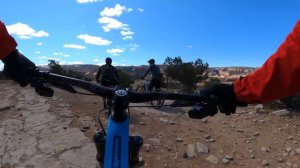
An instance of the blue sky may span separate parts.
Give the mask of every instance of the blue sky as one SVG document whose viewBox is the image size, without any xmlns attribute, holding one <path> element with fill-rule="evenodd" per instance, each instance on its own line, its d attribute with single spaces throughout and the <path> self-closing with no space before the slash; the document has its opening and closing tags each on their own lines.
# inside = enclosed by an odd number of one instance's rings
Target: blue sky
<svg viewBox="0 0 300 168">
<path fill-rule="evenodd" d="M 300 0 L 294 0 L 161 0 L 50 0 L 1 0 L 0 18 L 6 25 L 9 31 L 15 38 L 19 44 L 18 48 L 21 52 L 38 65 L 47 64 L 47 59 L 54 59 L 63 64 L 96 64 L 101 65 L 106 57 L 112 57 L 114 65 L 136 65 L 147 64 L 147 60 L 154 58 L 158 64 L 163 63 L 166 57 L 181 56 L 184 61 L 192 61 L 198 58 L 208 62 L 210 66 L 261 66 L 270 55 L 274 53 L 298 20 L 300 15 Z"/>
</svg>

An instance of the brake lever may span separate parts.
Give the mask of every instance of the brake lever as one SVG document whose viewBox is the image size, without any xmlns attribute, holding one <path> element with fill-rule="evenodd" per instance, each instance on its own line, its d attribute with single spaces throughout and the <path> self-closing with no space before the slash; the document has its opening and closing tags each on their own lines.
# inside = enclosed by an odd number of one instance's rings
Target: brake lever
<svg viewBox="0 0 300 168">
<path fill-rule="evenodd" d="M 54 91 L 51 87 L 50 89 L 49 83 L 44 80 L 36 75 L 37 73 L 38 75 L 38 69 L 34 69 L 32 72 L 32 76 L 33 76 L 30 81 L 29 84 L 30 82 L 31 87 L 35 88 L 35 92 L 39 94 L 40 96 L 47 97 L 53 97 L 54 93 Z"/>
<path fill-rule="evenodd" d="M 218 111 L 217 107 L 216 106 L 214 107 L 208 107 L 207 105 L 195 104 L 194 106 L 193 104 L 193 109 L 189 111 L 188 112 L 189 117 L 195 119 L 200 119 L 204 118 L 208 116 L 212 116 L 215 115 Z"/>
<path fill-rule="evenodd" d="M 188 112 L 189 117 L 195 119 L 200 119 L 204 118 L 208 116 L 212 116 L 216 114 L 218 111 L 217 105 L 217 101 L 216 97 L 209 97 L 208 99 L 207 97 L 205 104 L 204 102 L 193 105 L 193 109 L 189 111 Z"/>
<path fill-rule="evenodd" d="M 53 97 L 54 93 L 54 90 L 52 88 L 48 87 L 35 87 L 35 92 L 39 94 L 40 96 L 47 97 Z"/>
<path fill-rule="evenodd" d="M 39 94 L 40 96 L 47 97 L 53 97 L 54 93 L 54 90 L 51 88 L 50 88 L 49 84 L 37 79 L 32 79 L 30 82 L 31 87 L 34 87 L 35 88 L 35 92 Z"/>
</svg>

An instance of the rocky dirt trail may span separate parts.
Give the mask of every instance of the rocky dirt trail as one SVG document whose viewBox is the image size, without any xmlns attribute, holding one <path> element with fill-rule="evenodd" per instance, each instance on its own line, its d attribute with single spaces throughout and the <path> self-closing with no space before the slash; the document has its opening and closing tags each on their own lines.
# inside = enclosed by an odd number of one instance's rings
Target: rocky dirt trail
<svg viewBox="0 0 300 168">
<path fill-rule="evenodd" d="M 159 109 L 135 107 L 131 109 L 131 118 L 130 133 L 136 135 L 142 135 L 144 142 L 141 154 L 139 167 L 164 168 L 196 168 L 200 167 L 229 168 L 243 167 L 248 168 L 271 167 L 289 167 L 296 168 L 300 166 L 300 113 L 291 112 L 283 113 L 273 113 L 274 110 L 265 109 L 259 106 L 250 106 L 239 109 L 235 115 L 227 116 L 221 114 L 201 120 L 189 119 L 184 108 L 173 109 L 166 107 Z M 93 96 L 74 95 L 56 89 L 54 98 L 44 98 L 36 95 L 30 87 L 22 88 L 12 82 L 0 81 L 0 163 L 3 168 L 18 167 L 30 168 L 35 167 L 83 167 L 98 167 L 95 159 L 96 151 L 91 139 L 92 136 L 99 126 L 96 122 L 96 113 L 101 107 L 100 98 Z M 105 116 L 102 114 L 102 119 L 105 124 Z"/>
<path fill-rule="evenodd" d="M 3 85 L 1 82 L 0 101 L 0 159 L 1 167 L 6 168 L 14 167 L 27 168 L 40 167 L 67 168 L 92 167 L 96 167 L 97 164 L 95 158 L 96 151 L 93 143 L 82 132 L 79 128 L 69 127 L 69 126 L 72 121 L 72 113 L 69 109 L 69 105 L 62 101 L 60 101 L 58 105 L 54 107 L 52 105 L 60 99 L 52 98 L 48 99 L 39 96 L 34 93 L 32 89 L 28 87 L 23 89 L 19 88 L 15 83 L 5 82 Z"/>
</svg>

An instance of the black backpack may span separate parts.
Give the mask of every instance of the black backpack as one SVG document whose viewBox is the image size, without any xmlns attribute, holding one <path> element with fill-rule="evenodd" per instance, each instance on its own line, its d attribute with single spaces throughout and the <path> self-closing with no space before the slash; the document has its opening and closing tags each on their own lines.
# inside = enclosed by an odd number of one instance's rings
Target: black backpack
<svg viewBox="0 0 300 168">
<path fill-rule="evenodd" d="M 117 80 L 116 74 L 114 73 L 116 73 L 114 67 L 110 65 L 103 65 L 101 68 L 100 81 L 112 82 L 116 82 Z"/>
</svg>

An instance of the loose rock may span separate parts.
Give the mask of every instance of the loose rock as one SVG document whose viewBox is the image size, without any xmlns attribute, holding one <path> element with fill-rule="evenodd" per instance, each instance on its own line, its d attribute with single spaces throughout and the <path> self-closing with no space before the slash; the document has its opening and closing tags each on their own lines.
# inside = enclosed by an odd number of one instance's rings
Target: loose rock
<svg viewBox="0 0 300 168">
<path fill-rule="evenodd" d="M 233 157 L 231 155 L 227 155 L 226 154 L 225 159 L 227 159 L 231 161 L 233 160 Z"/>
<path fill-rule="evenodd" d="M 206 139 L 210 139 L 212 137 L 209 135 L 204 135 L 205 140 Z"/>
<path fill-rule="evenodd" d="M 187 150 L 187 154 L 188 158 L 191 158 L 196 157 L 195 149 L 195 145 L 193 144 L 188 144 Z"/>
<path fill-rule="evenodd" d="M 196 145 L 197 149 L 197 152 L 200 153 L 208 153 L 209 151 L 208 146 L 199 142 L 198 141 Z"/>
<path fill-rule="evenodd" d="M 262 165 L 265 166 L 269 166 L 270 164 L 269 165 L 269 161 L 265 160 L 262 160 Z"/>
<path fill-rule="evenodd" d="M 223 161 L 222 162 L 225 164 L 231 163 L 229 162 L 231 161 L 225 158 L 221 160 Z"/>
<path fill-rule="evenodd" d="M 296 148 L 298 149 L 295 149 L 296 154 L 300 154 L 300 148 Z"/>
<path fill-rule="evenodd" d="M 272 113 L 276 115 L 277 116 L 283 117 L 289 115 L 290 113 L 287 109 L 283 109 L 281 110 L 273 111 Z"/>
<path fill-rule="evenodd" d="M 183 142 L 183 139 L 178 137 L 177 139 L 176 137 L 176 142 Z"/>
<path fill-rule="evenodd" d="M 218 164 L 218 158 L 215 156 L 214 155 L 211 155 L 205 159 L 207 160 L 214 164 Z"/>
</svg>

